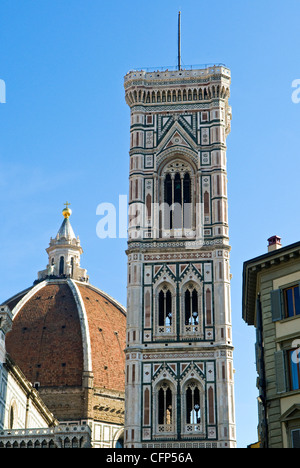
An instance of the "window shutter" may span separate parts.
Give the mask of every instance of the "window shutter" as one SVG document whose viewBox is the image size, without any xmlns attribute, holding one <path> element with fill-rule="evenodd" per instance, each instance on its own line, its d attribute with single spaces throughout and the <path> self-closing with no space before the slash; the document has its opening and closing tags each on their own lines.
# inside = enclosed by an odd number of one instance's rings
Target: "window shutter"
<svg viewBox="0 0 300 468">
<path fill-rule="evenodd" d="M 283 316 L 282 297 L 282 293 L 281 289 L 279 289 L 271 291 L 271 304 L 272 318 L 273 322 L 276 321 L 282 320 Z"/>
<path fill-rule="evenodd" d="M 286 379 L 285 364 L 285 356 L 284 351 L 277 351 L 279 352 L 275 352 L 275 361 L 276 381 L 277 393 L 283 393 L 287 391 Z"/>
</svg>

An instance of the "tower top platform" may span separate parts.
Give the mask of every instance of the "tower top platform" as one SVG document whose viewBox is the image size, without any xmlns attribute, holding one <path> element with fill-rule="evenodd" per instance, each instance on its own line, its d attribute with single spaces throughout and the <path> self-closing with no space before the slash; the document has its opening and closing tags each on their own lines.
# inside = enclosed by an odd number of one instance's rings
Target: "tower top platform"
<svg viewBox="0 0 300 468">
<path fill-rule="evenodd" d="M 139 70 L 131 70 L 125 75 L 124 80 L 125 84 L 133 80 L 137 80 L 142 79 L 152 81 L 162 80 L 169 79 L 169 80 L 176 79 L 188 78 L 192 79 L 196 77 L 199 78 L 206 78 L 212 75 L 222 75 L 230 79 L 231 75 L 230 69 L 223 64 L 206 64 L 204 65 L 198 65 L 188 66 L 180 70 L 176 67 L 150 68 L 143 69 Z"/>
</svg>

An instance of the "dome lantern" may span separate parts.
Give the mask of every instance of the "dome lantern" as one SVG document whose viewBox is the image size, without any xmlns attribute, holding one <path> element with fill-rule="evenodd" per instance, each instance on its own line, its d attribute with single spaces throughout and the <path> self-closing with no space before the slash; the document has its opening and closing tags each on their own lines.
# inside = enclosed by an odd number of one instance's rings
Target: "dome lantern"
<svg viewBox="0 0 300 468">
<path fill-rule="evenodd" d="M 69 208 L 70 203 L 66 201 L 65 207 L 62 211 L 64 219 L 59 229 L 55 238 L 50 238 L 50 244 L 46 251 L 48 254 L 48 264 L 46 269 L 38 273 L 38 280 L 40 281 L 47 278 L 70 278 L 85 282 L 89 281 L 86 270 L 80 267 L 80 257 L 83 252 L 79 237 L 76 237 L 69 218 L 72 214 L 72 210 Z"/>
</svg>

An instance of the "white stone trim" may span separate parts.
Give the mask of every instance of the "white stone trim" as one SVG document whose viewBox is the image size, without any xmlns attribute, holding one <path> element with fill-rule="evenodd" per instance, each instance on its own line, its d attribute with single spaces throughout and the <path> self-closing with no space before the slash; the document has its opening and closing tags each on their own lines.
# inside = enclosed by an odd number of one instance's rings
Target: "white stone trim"
<svg viewBox="0 0 300 468">
<path fill-rule="evenodd" d="M 48 283 L 47 281 L 42 281 L 44 282 L 39 283 L 31 289 L 29 291 L 18 303 L 14 308 L 12 311 L 13 317 L 13 321 L 23 306 L 39 291 L 45 287 Z"/>
<path fill-rule="evenodd" d="M 72 292 L 77 306 L 80 323 L 81 328 L 83 348 L 84 368 L 84 372 L 92 372 L 92 364 L 91 343 L 89 331 L 89 326 L 85 306 L 82 297 L 78 288 L 76 284 L 72 279 L 68 279 L 67 282 Z"/>
</svg>

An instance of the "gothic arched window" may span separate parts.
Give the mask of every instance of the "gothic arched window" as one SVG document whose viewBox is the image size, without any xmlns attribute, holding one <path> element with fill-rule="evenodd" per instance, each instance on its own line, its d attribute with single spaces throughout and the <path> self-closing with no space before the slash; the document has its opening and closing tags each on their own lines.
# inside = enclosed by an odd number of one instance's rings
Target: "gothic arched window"
<svg viewBox="0 0 300 468">
<path fill-rule="evenodd" d="M 185 293 L 185 325 L 190 325 L 194 326 L 199 324 L 198 300 L 198 294 L 195 288 L 193 290 L 187 289 Z"/>
<path fill-rule="evenodd" d="M 202 418 L 201 397 L 201 391 L 196 381 L 192 380 L 186 385 L 184 394 L 185 402 L 185 413 L 184 417 L 185 427 L 185 432 L 202 432 L 202 424 L 203 416 Z"/>
<path fill-rule="evenodd" d="M 193 226 L 192 205 L 192 189 L 191 168 L 185 163 L 179 160 L 175 160 L 166 167 L 162 176 L 163 214 L 163 229 L 167 230 L 182 229 L 189 229 Z"/>
<path fill-rule="evenodd" d="M 202 304 L 202 296 L 200 287 L 193 281 L 189 281 L 187 285 L 184 286 L 182 291 L 181 308 L 181 331 L 184 336 L 188 336 L 193 335 L 196 339 L 201 339 L 203 334 L 203 327 Z"/>
<path fill-rule="evenodd" d="M 173 395 L 170 386 L 167 382 L 164 382 L 160 388 L 158 392 L 157 410 L 158 422 L 158 432 L 169 432 L 173 430 L 174 424 L 174 416 L 173 399 Z"/>
<path fill-rule="evenodd" d="M 200 397 L 200 393 L 198 388 L 191 384 L 187 389 L 186 394 L 186 423 L 194 425 L 202 423 L 201 422 L 201 418 Z"/>
<path fill-rule="evenodd" d="M 62 256 L 60 257 L 59 268 L 59 274 L 60 276 L 64 274 L 64 257 Z"/>
<path fill-rule="evenodd" d="M 118 439 L 116 443 L 116 447 L 114 448 L 119 449 L 123 449 L 124 447 L 124 435 L 122 434 L 119 439 Z"/>
<path fill-rule="evenodd" d="M 71 260 L 71 275 L 73 279 L 74 273 L 74 257 L 72 257 Z"/>
<path fill-rule="evenodd" d="M 13 404 L 10 408 L 9 417 L 9 428 L 12 429 L 14 428 L 15 418 L 15 412 Z"/>
<path fill-rule="evenodd" d="M 169 289 L 166 287 L 159 292 L 158 301 L 158 318 L 159 332 L 168 333 L 172 332 L 173 319 L 172 306 L 172 295 Z"/>
</svg>

